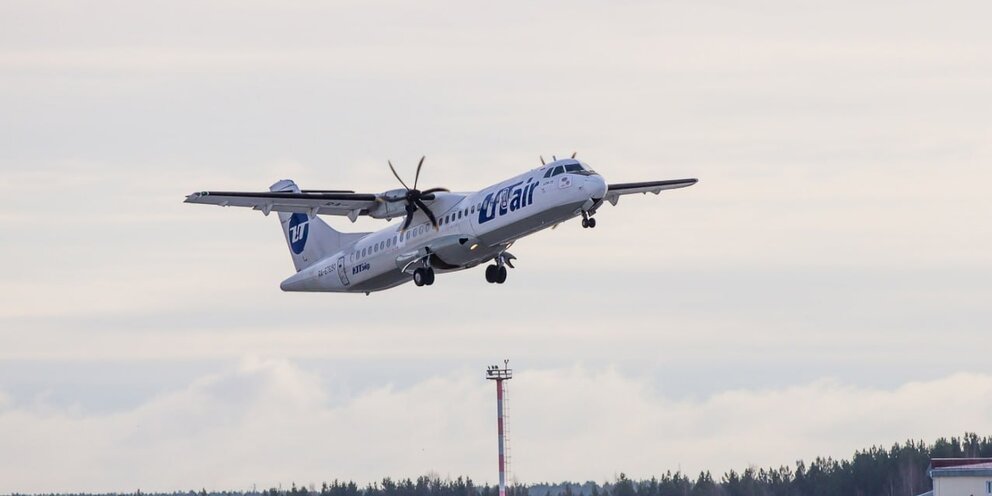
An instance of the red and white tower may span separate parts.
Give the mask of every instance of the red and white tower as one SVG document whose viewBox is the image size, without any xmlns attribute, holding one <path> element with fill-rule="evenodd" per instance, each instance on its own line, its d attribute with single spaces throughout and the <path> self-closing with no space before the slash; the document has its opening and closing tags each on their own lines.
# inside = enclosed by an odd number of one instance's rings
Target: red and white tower
<svg viewBox="0 0 992 496">
<path fill-rule="evenodd" d="M 495 381 L 497 392 L 497 411 L 499 462 L 499 496 L 506 496 L 506 443 L 505 420 L 505 410 L 504 406 L 505 396 L 504 381 L 512 379 L 512 370 L 508 368 L 508 360 L 504 360 L 504 367 L 501 368 L 497 365 L 490 366 L 486 371 L 486 379 Z"/>
</svg>

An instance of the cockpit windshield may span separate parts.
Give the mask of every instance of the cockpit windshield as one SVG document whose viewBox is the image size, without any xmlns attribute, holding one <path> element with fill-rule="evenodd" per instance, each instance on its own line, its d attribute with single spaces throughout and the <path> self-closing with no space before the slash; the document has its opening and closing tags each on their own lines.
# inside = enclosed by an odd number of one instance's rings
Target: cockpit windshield
<svg viewBox="0 0 992 496">
<path fill-rule="evenodd" d="M 596 175 L 595 171 L 586 167 L 580 162 L 572 160 L 574 161 L 566 161 L 565 163 L 553 167 L 549 166 L 546 171 L 543 177 L 547 178 L 559 175 L 564 173 L 568 173 L 580 175 Z"/>
</svg>

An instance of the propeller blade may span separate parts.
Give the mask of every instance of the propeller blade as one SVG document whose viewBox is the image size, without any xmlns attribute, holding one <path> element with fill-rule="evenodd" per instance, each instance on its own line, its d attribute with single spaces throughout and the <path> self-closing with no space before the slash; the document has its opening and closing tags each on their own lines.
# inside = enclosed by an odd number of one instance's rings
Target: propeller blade
<svg viewBox="0 0 992 496">
<path fill-rule="evenodd" d="M 425 158 L 423 155 L 419 162 L 416 170 L 414 188 L 412 189 L 416 189 L 419 181 L 419 177 L 421 170 L 421 168 Z"/>
<path fill-rule="evenodd" d="M 450 192 L 450 190 L 446 188 L 440 187 L 434 187 L 436 188 L 431 188 L 423 191 L 421 192 L 422 194 L 421 198 L 426 199 L 423 195 L 439 192 Z M 429 198 L 432 199 L 434 198 Z"/>
<path fill-rule="evenodd" d="M 410 189 L 406 184 L 400 177 L 391 163 L 392 162 L 387 160 L 387 162 L 393 174 L 397 179 L 404 187 L 405 189 L 410 190 Z"/>
<path fill-rule="evenodd" d="M 415 198 L 413 201 L 424 213 L 428 217 L 432 224 L 435 229 L 440 229 L 436 218 L 432 212 L 419 198 Z"/>
<path fill-rule="evenodd" d="M 409 227 L 413 220 L 413 216 L 416 210 L 415 206 L 409 203 L 405 205 L 407 215 L 403 225 L 400 232 L 405 232 Z"/>
</svg>

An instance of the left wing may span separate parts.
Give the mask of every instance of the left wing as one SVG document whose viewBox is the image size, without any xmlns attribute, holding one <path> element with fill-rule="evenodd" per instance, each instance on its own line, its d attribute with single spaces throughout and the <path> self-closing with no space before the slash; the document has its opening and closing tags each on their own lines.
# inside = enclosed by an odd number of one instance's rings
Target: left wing
<svg viewBox="0 0 992 496">
<path fill-rule="evenodd" d="M 638 193 L 650 193 L 658 194 L 663 190 L 682 188 L 695 184 L 698 180 L 694 178 L 682 179 L 642 182 L 608 184 L 607 192 L 604 199 L 614 205 L 618 204 L 619 196 L 624 195 Z"/>
<path fill-rule="evenodd" d="M 355 193 L 350 191 L 316 191 L 304 190 L 300 192 L 277 191 L 273 192 L 252 192 L 206 191 L 191 194 L 186 197 L 185 203 L 209 204 L 223 206 L 249 207 L 267 214 L 271 211 L 334 215 L 347 215 L 353 220 L 360 215 L 367 215 L 380 204 L 378 195 L 372 194 Z"/>
</svg>

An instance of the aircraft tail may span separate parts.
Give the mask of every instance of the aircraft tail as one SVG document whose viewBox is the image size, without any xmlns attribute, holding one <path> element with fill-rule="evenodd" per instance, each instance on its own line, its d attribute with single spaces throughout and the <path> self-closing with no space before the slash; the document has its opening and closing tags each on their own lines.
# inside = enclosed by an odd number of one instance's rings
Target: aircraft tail
<svg viewBox="0 0 992 496">
<path fill-rule="evenodd" d="M 277 212 L 297 272 L 353 244 L 368 233 L 343 233 L 334 229 L 317 216 L 303 213 Z M 277 192 L 289 192 L 300 193 L 300 188 L 291 180 L 281 180 L 270 186 L 270 191 Z"/>
</svg>

